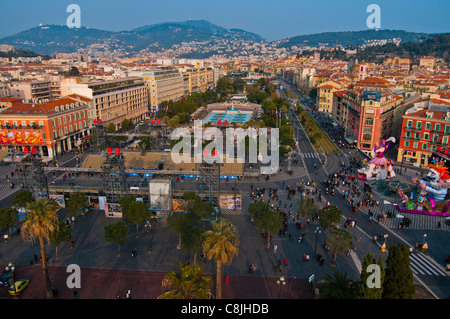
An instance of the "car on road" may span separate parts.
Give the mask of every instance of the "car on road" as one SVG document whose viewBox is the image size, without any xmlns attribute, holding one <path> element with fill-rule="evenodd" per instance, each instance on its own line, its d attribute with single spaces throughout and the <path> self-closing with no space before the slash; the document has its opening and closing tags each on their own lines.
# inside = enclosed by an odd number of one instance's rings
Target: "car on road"
<svg viewBox="0 0 450 319">
<path fill-rule="evenodd" d="M 30 281 L 26 279 L 22 280 L 15 281 L 14 285 L 11 285 L 10 289 L 9 287 L 9 294 L 12 295 L 20 295 L 25 289 L 28 285 L 29 285 Z M 15 285 L 15 289 L 14 287 Z"/>
<path fill-rule="evenodd" d="M 142 126 L 146 124 L 145 121 L 141 121 L 140 120 L 139 125 Z"/>
</svg>

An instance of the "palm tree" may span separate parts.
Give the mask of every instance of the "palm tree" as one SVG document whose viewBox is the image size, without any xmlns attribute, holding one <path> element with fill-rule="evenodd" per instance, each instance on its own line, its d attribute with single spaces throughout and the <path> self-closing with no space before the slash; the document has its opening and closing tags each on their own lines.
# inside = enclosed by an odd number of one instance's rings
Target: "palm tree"
<svg viewBox="0 0 450 319">
<path fill-rule="evenodd" d="M 216 278 L 216 299 L 222 299 L 221 288 L 221 272 L 222 264 L 226 264 L 231 263 L 232 259 L 238 254 L 238 250 L 239 240 L 237 236 L 236 229 L 229 221 L 221 217 L 218 222 L 211 222 L 212 230 L 205 231 L 205 239 L 203 245 L 203 249 L 208 259 L 215 259 L 217 265 Z"/>
<path fill-rule="evenodd" d="M 49 242 L 51 232 L 55 231 L 58 226 L 58 217 L 56 213 L 60 206 L 52 199 L 39 199 L 34 202 L 26 204 L 26 209 L 25 214 L 26 214 L 21 233 L 24 239 L 34 242 L 38 238 L 40 244 L 43 272 L 46 288 L 46 294 L 47 298 L 53 298 L 52 290 L 47 267 L 47 255 L 45 249 L 44 238 Z"/>
<path fill-rule="evenodd" d="M 358 296 L 359 287 L 358 289 L 358 281 L 354 280 L 352 276 L 348 277 L 347 273 L 343 273 L 333 268 L 333 277 L 329 274 L 325 274 L 324 280 L 319 286 L 319 299 L 356 299 Z"/>
<path fill-rule="evenodd" d="M 162 288 L 167 288 L 170 289 L 157 298 L 159 299 L 210 299 L 212 296 L 210 289 L 212 285 L 212 279 L 209 277 L 202 277 L 202 270 L 201 266 L 193 265 L 184 265 L 180 263 L 179 265 L 180 271 L 180 275 L 173 271 L 167 272 L 162 282 Z"/>
</svg>

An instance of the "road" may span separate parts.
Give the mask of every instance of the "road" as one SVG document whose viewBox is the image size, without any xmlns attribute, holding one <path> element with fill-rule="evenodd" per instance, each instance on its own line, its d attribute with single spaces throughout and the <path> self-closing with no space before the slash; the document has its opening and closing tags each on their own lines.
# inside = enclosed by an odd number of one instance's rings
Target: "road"
<svg viewBox="0 0 450 319">
<path fill-rule="evenodd" d="M 414 247 L 416 242 L 423 243 L 426 239 L 428 244 L 433 246 L 439 257 L 438 262 L 429 256 L 415 251 L 411 256 L 411 267 L 413 271 L 415 280 L 423 285 L 437 298 L 448 298 L 450 295 L 450 275 L 443 270 L 443 261 L 446 255 L 450 253 L 448 243 L 450 236 L 449 232 L 442 230 L 426 231 L 426 237 L 425 232 L 418 229 L 414 230 L 401 230 L 388 228 L 381 224 L 373 222 L 369 222 L 368 218 L 357 218 L 358 237 L 370 239 L 375 235 L 380 234 L 389 234 L 386 241 L 388 250 L 390 245 L 395 244 L 405 244 L 409 247 Z M 297 134 L 301 139 L 298 145 L 301 152 L 314 152 L 313 147 L 307 138 L 305 139 L 306 134 L 295 115 L 295 112 L 291 109 L 290 115 Z M 306 162 L 306 166 L 310 174 L 311 178 L 319 184 L 328 175 L 324 166 L 320 164 L 316 158 Z M 354 218 L 355 214 L 349 211 L 349 207 L 345 200 L 340 196 L 328 196 L 323 196 L 333 205 L 338 207 L 344 211 L 344 217 Z M 371 251 L 374 255 L 378 255 L 379 251 L 371 249 Z M 318 168 L 317 175 L 310 173 L 317 171 L 314 167 L 315 163 Z M 289 87 L 288 83 L 282 82 L 283 87 Z M 307 110 L 311 108 L 305 105 L 301 102 L 303 107 Z M 337 169 L 340 164 L 332 166 Z M 423 216 L 424 219 L 430 216 Z M 295 92 L 295 88 L 290 88 Z M 300 102 L 305 100 L 300 98 Z M 333 159 L 328 159 L 328 161 L 333 161 Z"/>
</svg>

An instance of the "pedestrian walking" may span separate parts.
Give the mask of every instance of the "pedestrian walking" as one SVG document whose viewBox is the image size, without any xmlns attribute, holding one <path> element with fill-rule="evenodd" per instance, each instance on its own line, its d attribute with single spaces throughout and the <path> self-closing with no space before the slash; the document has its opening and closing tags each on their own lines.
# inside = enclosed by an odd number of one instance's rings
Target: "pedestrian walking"
<svg viewBox="0 0 450 319">
<path fill-rule="evenodd" d="M 126 299 L 131 299 L 131 291 L 129 288 L 126 294 Z"/>
<path fill-rule="evenodd" d="M 276 246 L 275 244 L 273 249 L 275 254 L 277 253 L 277 244 Z"/>
</svg>

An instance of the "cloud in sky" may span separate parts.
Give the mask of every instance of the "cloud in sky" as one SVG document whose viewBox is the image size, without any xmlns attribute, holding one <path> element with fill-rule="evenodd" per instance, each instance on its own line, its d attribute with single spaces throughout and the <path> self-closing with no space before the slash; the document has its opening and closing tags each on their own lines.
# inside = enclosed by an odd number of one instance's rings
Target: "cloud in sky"
<svg viewBox="0 0 450 319">
<path fill-rule="evenodd" d="M 421 0 L 318 0 L 312 1 L 306 0 L 152 0 L 41 0 L 21 0 L 2 3 L 3 16 L 0 20 L 0 38 L 43 24 L 65 24 L 69 15 L 66 11 L 67 6 L 73 2 L 81 7 L 81 22 L 83 26 L 114 31 L 129 30 L 140 26 L 164 22 L 184 21 L 190 19 L 196 20 L 203 19 L 226 28 L 238 28 L 259 34 L 268 41 L 276 40 L 298 35 L 316 33 L 327 31 L 355 31 L 367 29 L 366 20 L 370 13 L 366 12 L 367 5 L 374 3 L 381 7 L 381 28 L 431 33 L 450 32 L 450 1 L 446 0 L 425 1 Z"/>
</svg>

